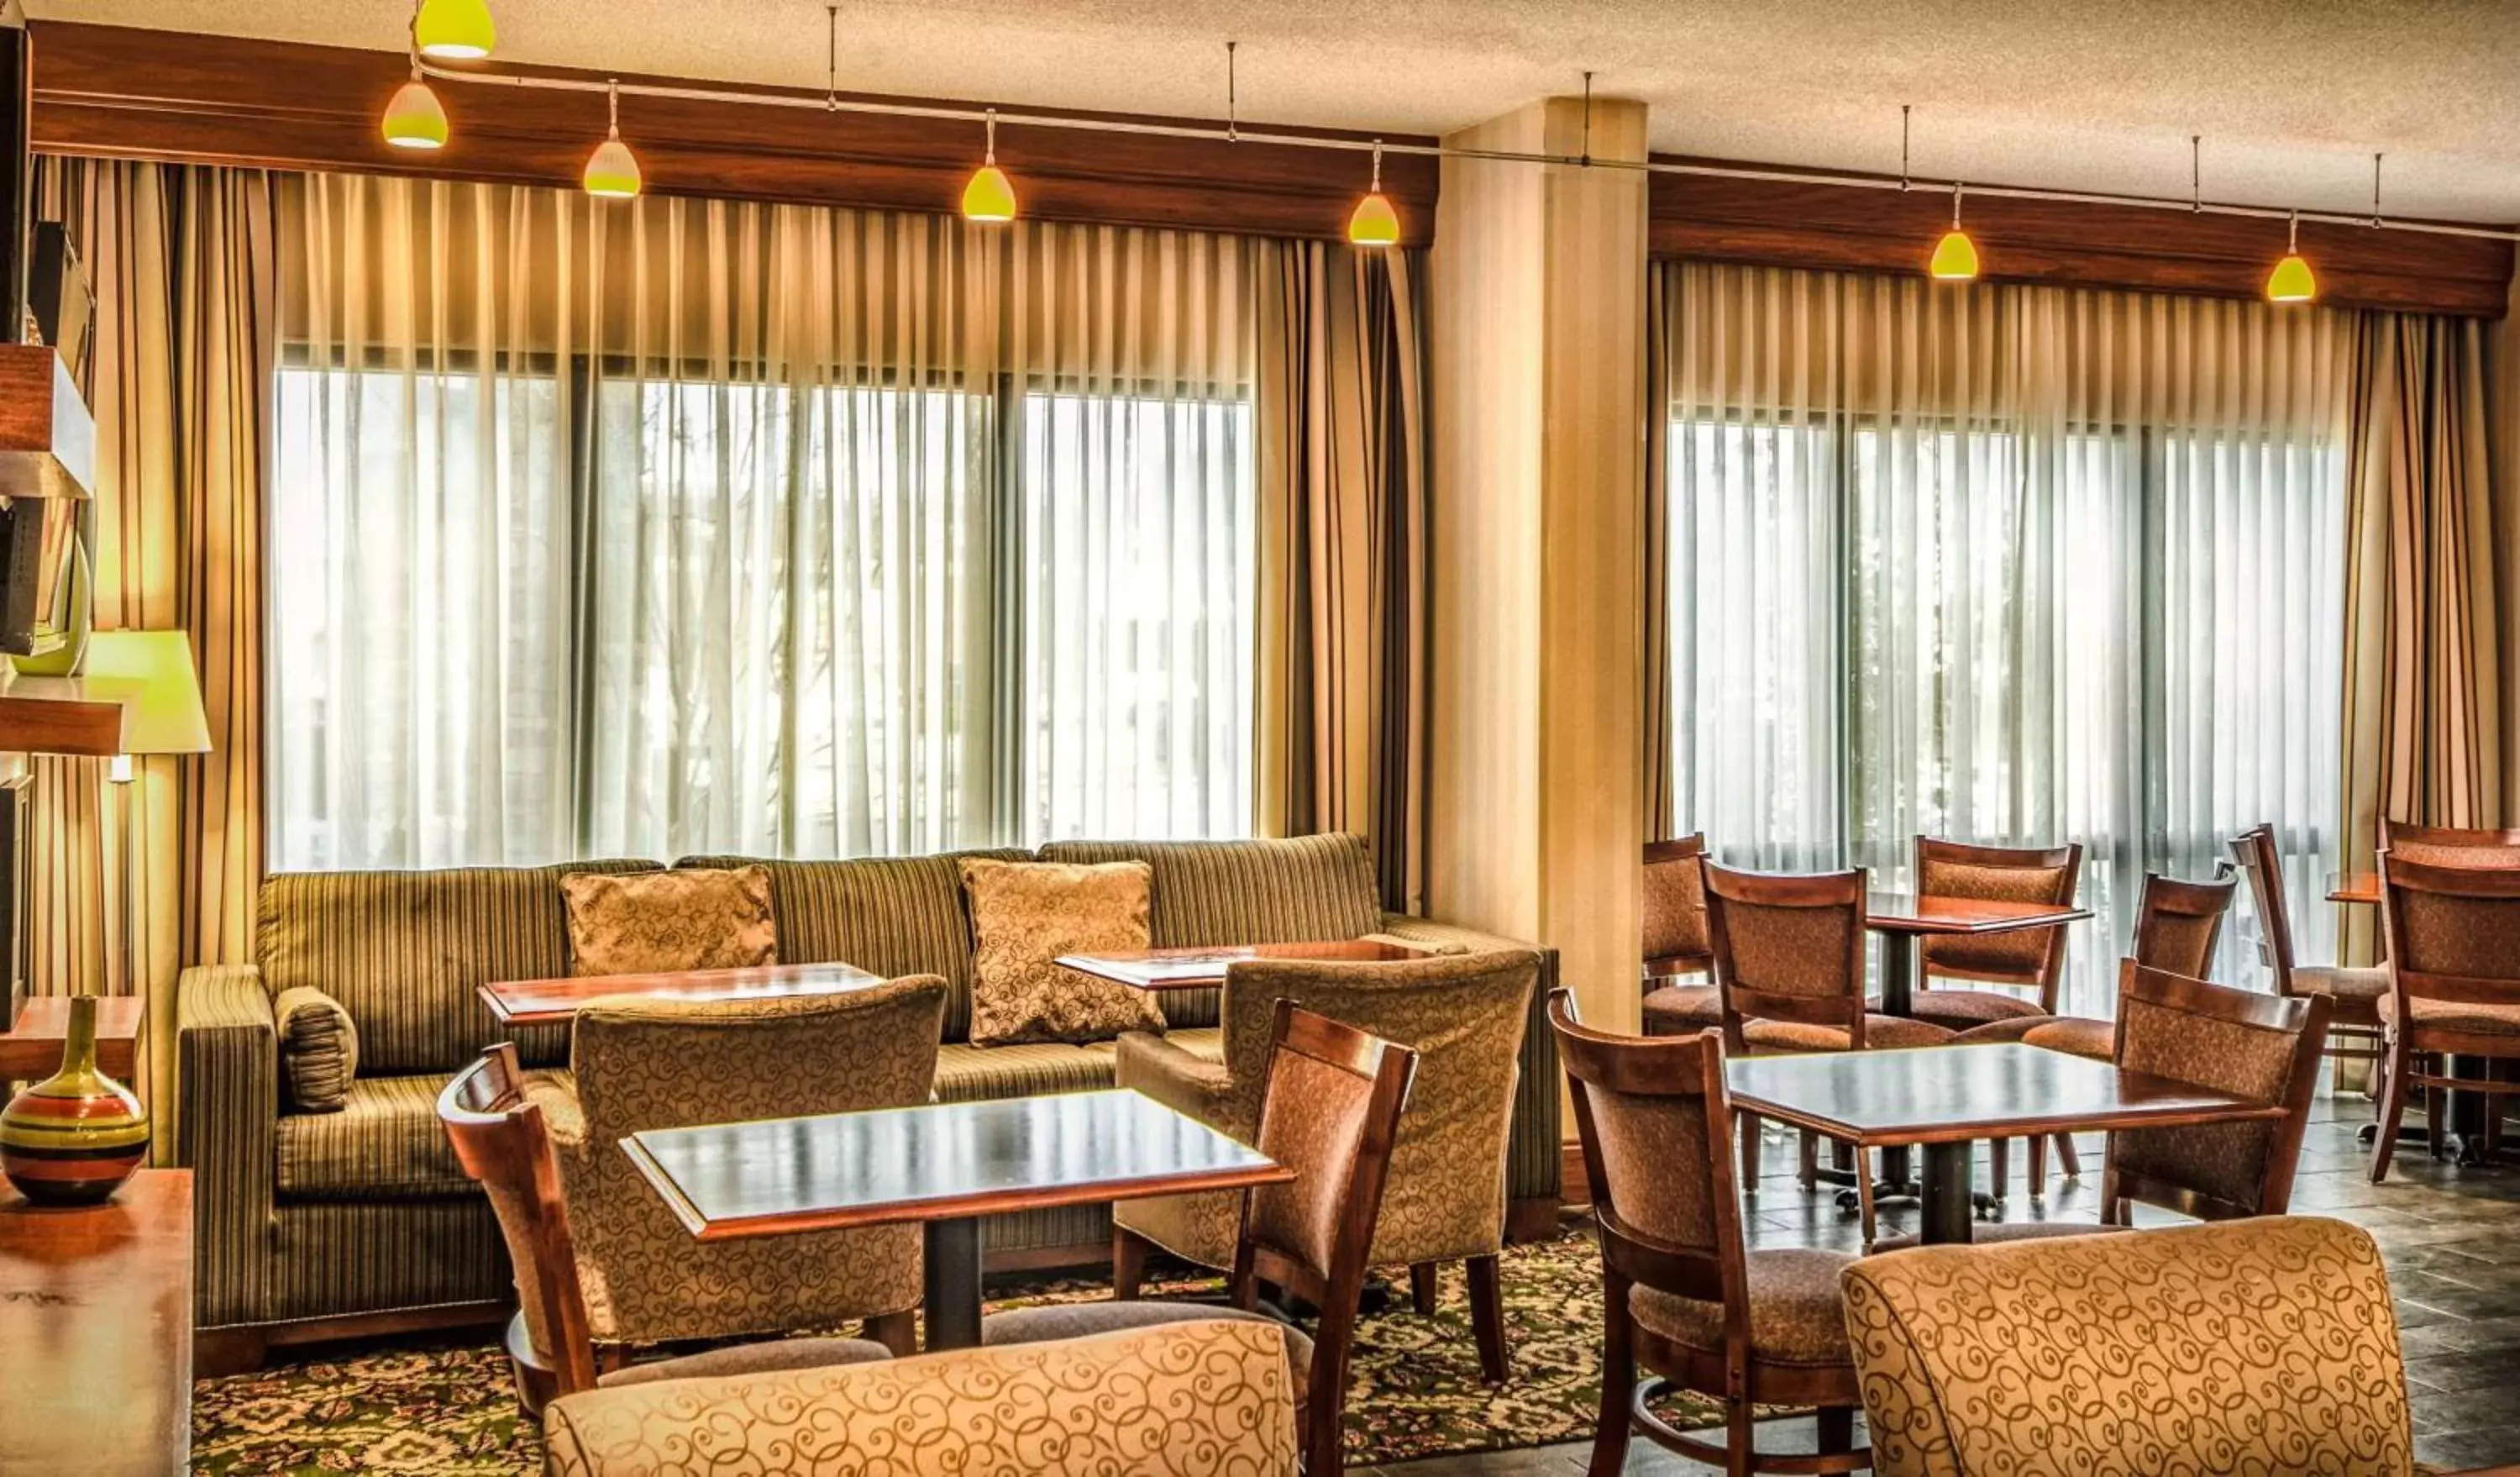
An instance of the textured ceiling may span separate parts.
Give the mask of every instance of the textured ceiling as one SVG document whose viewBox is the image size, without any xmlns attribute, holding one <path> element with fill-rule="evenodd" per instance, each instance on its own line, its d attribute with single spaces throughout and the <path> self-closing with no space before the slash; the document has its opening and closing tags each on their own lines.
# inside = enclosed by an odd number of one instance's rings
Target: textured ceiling
<svg viewBox="0 0 2520 1477">
<path fill-rule="evenodd" d="M 1999 0 L 1827 4 L 1807 0 L 841 0 L 841 84 L 852 90 L 1191 115 L 1223 113 L 1223 41 L 1238 38 L 1245 119 L 1436 133 L 1477 121 L 1551 91 L 1574 92 L 1590 67 L 1602 93 L 1646 100 L 1657 150 L 1824 167 L 1895 170 L 1900 103 L 1916 105 L 1914 168 L 1921 175 L 2155 194 L 2185 193 L 2188 134 L 2203 134 L 2208 196 L 2307 208 L 2367 208 L 2371 152 L 2387 152 L 2386 205 L 2395 213 L 2520 222 L 2520 4 L 2512 0 Z M 505 60 L 819 87 L 824 77 L 825 18 L 822 0 L 493 0 Z M 400 45 L 408 0 L 27 0 L 36 17 L 387 48 Z"/>
</svg>

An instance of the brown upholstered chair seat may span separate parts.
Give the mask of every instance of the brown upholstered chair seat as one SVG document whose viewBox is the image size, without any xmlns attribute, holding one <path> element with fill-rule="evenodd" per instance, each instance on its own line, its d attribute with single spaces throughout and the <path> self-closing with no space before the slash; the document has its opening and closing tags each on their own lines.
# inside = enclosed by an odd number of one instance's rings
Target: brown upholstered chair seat
<svg viewBox="0 0 2520 1477">
<path fill-rule="evenodd" d="M 1848 1050 L 1851 1035 L 1844 1027 L 1756 1018 L 1742 1023 L 1742 1038 L 1752 1050 L 1775 1052 L 1821 1052 Z M 1947 1028 L 1920 1020 L 1878 1014 L 1867 1014 L 1865 1028 L 1867 1047 L 1875 1049 L 1934 1046 L 1953 1041 L 1954 1033 Z"/>
<path fill-rule="evenodd" d="M 733 1345 L 679 1358 L 640 1363 L 598 1376 L 598 1388 L 611 1389 L 668 1380 L 762 1374 L 866 1363 L 891 1358 L 886 1346 L 870 1340 L 846 1338 L 798 1338 Z"/>
<path fill-rule="evenodd" d="M 2316 966 L 2295 965 L 2290 975 L 2294 993 L 2304 995 L 2321 995 L 2338 1000 L 2376 1001 L 2390 995 L 2390 973 L 2386 967 Z"/>
<path fill-rule="evenodd" d="M 1969 1045 L 2020 1042 L 2031 1031 L 2056 1022 L 2060 1017 L 2041 1014 L 2008 1018 L 1973 1026 L 1960 1031 L 1953 1038 L 1955 1045 Z"/>
<path fill-rule="evenodd" d="M 1042 1306 L 990 1315 L 982 1320 L 982 1344 L 988 1347 L 1047 1342 L 1168 1324 L 1228 1320 L 1271 1323 L 1282 1329 L 1292 1372 L 1294 1403 L 1300 1408 L 1306 1401 L 1315 1345 L 1308 1333 L 1264 1314 L 1239 1310 L 1227 1305 L 1153 1301 L 1099 1301 Z"/>
<path fill-rule="evenodd" d="M 1755 1358 L 1778 1364 L 1814 1365 L 1845 1365 L 1852 1361 L 1839 1287 L 1840 1273 L 1857 1259 L 1850 1254 L 1811 1249 L 1782 1248 L 1748 1251 L 1745 1260 L 1750 1307 L 1749 1343 Z M 1725 1348 L 1723 1304 L 1686 1298 L 1639 1284 L 1631 1289 L 1630 1308 L 1639 1326 L 1684 1347 L 1719 1353 Z"/>
<path fill-rule="evenodd" d="M 2128 1232 L 2136 1228 L 2078 1222 L 2017 1222 L 1976 1227 L 1972 1233 L 1972 1244 L 2001 1243 L 2091 1234 Z M 1879 1240 L 1874 1247 L 1874 1255 L 1916 1247 L 1921 1244 L 1917 1235 L 1906 1234 Z"/>
<path fill-rule="evenodd" d="M 2520 1036 L 2520 1005 L 2469 1004 L 2423 997 L 2411 998 L 2413 1023 L 2418 1027 L 2439 1031 Z M 2396 1025 L 2399 1000 L 2393 995 L 2384 995 L 2375 1002 L 2378 1015 L 2383 1024 Z"/>
<path fill-rule="evenodd" d="M 2036 997 L 1995 991 L 1936 986 L 1914 991 L 1912 1011 L 1916 1018 L 1959 1030 L 1993 1021 L 2045 1014 Z"/>
<path fill-rule="evenodd" d="M 1719 990 L 1711 985 L 1669 985 L 1654 989 L 1642 998 L 1643 1034 L 1650 1036 L 1683 1035 L 1709 1028 L 1721 1028 L 1723 1017 Z"/>
<path fill-rule="evenodd" d="M 2114 1022 L 2075 1017 L 2058 1017 L 2033 1026 L 2021 1039 L 2026 1044 L 2105 1062 L 2115 1061 L 2116 1027 Z"/>
</svg>

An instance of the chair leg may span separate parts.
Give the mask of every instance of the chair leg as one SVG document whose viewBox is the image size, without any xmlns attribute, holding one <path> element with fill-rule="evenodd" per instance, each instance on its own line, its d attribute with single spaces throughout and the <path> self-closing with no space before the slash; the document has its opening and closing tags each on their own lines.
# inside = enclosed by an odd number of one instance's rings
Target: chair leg
<svg viewBox="0 0 2520 1477">
<path fill-rule="evenodd" d="M 1839 1407 L 1822 1407 L 1816 1412 L 1817 1435 L 1816 1450 L 1821 1455 L 1846 1454 L 1853 1451 L 1853 1426 L 1855 1411 L 1853 1408 Z"/>
<path fill-rule="evenodd" d="M 1113 1297 L 1118 1301 L 1134 1301 L 1140 1297 L 1149 1243 L 1132 1231 L 1115 1227 L 1112 1234 Z"/>
<path fill-rule="evenodd" d="M 2369 1178 L 2372 1184 L 2384 1182 L 2390 1167 L 2400 1134 L 2406 1102 L 2406 1079 L 2410 1069 L 2407 1052 L 2393 1044 L 2387 1059 L 2388 1068 L 2380 1110 L 2379 1127 L 2373 1142 Z"/>
<path fill-rule="evenodd" d="M 884 1345 L 895 1358 L 909 1358 L 916 1354 L 916 1314 L 914 1310 L 902 1310 L 866 1320 L 864 1332 L 867 1338 Z"/>
<path fill-rule="evenodd" d="M 1439 1265 L 1431 1262 L 1412 1265 L 1410 1269 L 1412 1300 L 1416 1312 L 1422 1316 L 1432 1316 L 1436 1310 L 1439 1292 L 1438 1275 Z"/>
<path fill-rule="evenodd" d="M 2009 1141 L 1998 1137 L 1989 1144 L 1991 1191 L 1996 1199 L 2002 1200 L 2008 1194 L 2009 1163 Z"/>
<path fill-rule="evenodd" d="M 2048 1172 L 2048 1138 L 2033 1135 L 2028 1141 L 2027 1178 L 2029 1191 L 2035 1198 L 2044 1196 Z"/>
<path fill-rule="evenodd" d="M 2434 1085 L 2419 1089 L 2423 1095 L 2428 1140 L 2428 1156 L 2437 1160 L 2447 1158 L 2445 1133 L 2446 1107 L 2449 1097 L 2449 1091 Z M 2440 1071 L 2447 1071 L 2446 1067 L 2436 1067 Z"/>
<path fill-rule="evenodd" d="M 1631 1402 L 1637 1384 L 1631 1325 L 1626 1310 L 1630 1284 L 1612 1273 L 1605 1276 L 1605 1308 L 1602 1371 L 1595 1441 L 1587 1477 L 1618 1477 L 1624 1467 L 1632 1433 Z"/>
<path fill-rule="evenodd" d="M 2129 1224 L 2127 1206 L 2119 1187 L 2120 1183 L 2114 1155 L 2109 1155 L 2103 1165 L 2099 1214 L 2100 1224 L 2108 1226 L 2123 1226 Z"/>
<path fill-rule="evenodd" d="M 1726 1401 L 1727 1477 L 1748 1477 L 1756 1471 L 1755 1425 L 1755 1410 L 1750 1401 L 1743 1397 Z"/>
<path fill-rule="evenodd" d="M 1478 1348 L 1483 1377 L 1488 1383 L 1502 1385 L 1510 1378 L 1508 1348 L 1502 1305 L 1500 1257 L 1494 1255 L 1471 1257 L 1465 1262 L 1472 1322 Z"/>
<path fill-rule="evenodd" d="M 1798 1181 L 1801 1188 L 1807 1193 L 1816 1188 L 1818 1182 L 1818 1136 L 1808 1129 L 1799 1132 Z"/>
<path fill-rule="evenodd" d="M 2067 1179 L 2079 1178 L 2083 1171 L 2077 1147 L 2070 1134 L 2058 1133 L 2054 1137 L 2061 1171 Z"/>
<path fill-rule="evenodd" d="M 593 1349 L 594 1365 L 599 1377 L 627 1368 L 631 1362 L 628 1346 L 616 1343 L 596 1343 Z"/>
<path fill-rule="evenodd" d="M 1874 1196 L 1873 1162 L 1868 1151 L 1859 1149 L 1855 1155 L 1855 1176 L 1859 1201 L 1860 1223 L 1863 1245 L 1868 1255 L 1877 1239 Z"/>
<path fill-rule="evenodd" d="M 1755 1193 L 1760 1184 L 1760 1165 L 1763 1125 L 1760 1116 L 1750 1113 L 1738 1113 L 1737 1117 L 1740 1141 L 1741 1186 L 1745 1192 Z"/>
</svg>

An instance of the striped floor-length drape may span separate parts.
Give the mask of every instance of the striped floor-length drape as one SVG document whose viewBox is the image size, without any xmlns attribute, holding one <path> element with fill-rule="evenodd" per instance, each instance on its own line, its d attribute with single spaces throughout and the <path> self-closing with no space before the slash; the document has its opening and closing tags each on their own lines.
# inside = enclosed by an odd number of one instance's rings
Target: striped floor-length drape
<svg viewBox="0 0 2520 1477">
<path fill-rule="evenodd" d="M 1274 243 L 1263 265 L 1260 294 L 1260 594 L 1256 828 L 1271 835 L 1354 830 L 1372 839 L 1382 901 L 1394 911 L 1419 913 L 1424 887 L 1428 591 L 1423 254 L 1414 250 L 1357 251 L 1324 243 Z"/>
<path fill-rule="evenodd" d="M 89 399 L 98 427 L 94 573 L 99 627 L 184 631 L 190 636 L 213 744 L 207 756 L 138 758 L 130 786 L 106 788 L 98 760 L 43 758 L 34 762 L 33 987 L 42 994 L 92 991 L 147 997 L 150 1051 L 141 1090 L 157 1109 L 159 1152 L 172 1142 L 174 982 L 184 964 L 249 961 L 262 857 L 263 494 L 276 295 L 274 177 L 263 171 L 45 157 L 37 161 L 38 215 L 64 220 L 97 295 Z M 128 972 L 117 942 L 127 874 L 133 945 Z M 121 806 L 128 804 L 133 857 L 125 870 Z"/>
<path fill-rule="evenodd" d="M 2497 525 L 2487 403 L 2485 326 L 2474 320 L 2374 313 L 2359 324 L 2352 406 L 2352 523 L 2349 536 L 2342 871 L 2361 867 L 2374 853 L 2380 820 L 2469 827 L 2503 824 L 2500 641 L 2501 602 L 2493 533 Z M 2355 917 L 2345 943 L 2353 959 L 2368 960 L 2376 940 L 2375 918 Z"/>
</svg>

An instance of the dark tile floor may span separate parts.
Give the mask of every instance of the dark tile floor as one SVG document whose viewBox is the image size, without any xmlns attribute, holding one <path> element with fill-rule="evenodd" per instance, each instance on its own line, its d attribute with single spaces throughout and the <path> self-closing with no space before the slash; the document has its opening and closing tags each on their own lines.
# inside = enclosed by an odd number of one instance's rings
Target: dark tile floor
<svg viewBox="0 0 2520 1477">
<path fill-rule="evenodd" d="M 2453 1470 L 2520 1460 L 2520 1164 L 2469 1168 L 2429 1159 L 2420 1145 L 2402 1147 L 2389 1182 L 2375 1186 L 2367 1181 L 2367 1155 L 2354 1137 L 2371 1111 L 2366 1098 L 2347 1096 L 2318 1100 L 2302 1154 L 2292 1208 L 2298 1213 L 2334 1216 L 2368 1229 L 2387 1255 L 2406 1353 L 2419 1460 Z M 1772 1139 L 1763 1166 L 1771 1171 L 1752 1202 L 1752 1245 L 1859 1248 L 1853 1214 L 1838 1211 L 1831 1194 L 1807 1195 L 1793 1183 L 1791 1144 Z M 1590 1442 L 1484 1455 L 1444 1457 L 1368 1469 L 1393 1477 L 1565 1477 L 1585 1471 Z M 2064 1181 L 2052 1162 L 2045 1197 L 2024 1195 L 2020 1152 L 2013 1152 L 2013 1186 L 2005 1213 L 2012 1219 L 2097 1220 L 2099 1137 L 2081 1139 L 2085 1173 L 2079 1181 Z M 1714 1470 L 1662 1453 L 1639 1438 L 1624 1468 L 1627 1474 L 1688 1474 Z M 1762 1428 L 1761 1443 L 1809 1450 L 1807 1420 Z M 1913 1208 L 1884 1208 L 1884 1234 L 1913 1229 Z M 2171 1224 L 2180 1218 L 2138 1208 L 2138 1224 Z"/>
</svg>

